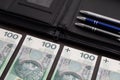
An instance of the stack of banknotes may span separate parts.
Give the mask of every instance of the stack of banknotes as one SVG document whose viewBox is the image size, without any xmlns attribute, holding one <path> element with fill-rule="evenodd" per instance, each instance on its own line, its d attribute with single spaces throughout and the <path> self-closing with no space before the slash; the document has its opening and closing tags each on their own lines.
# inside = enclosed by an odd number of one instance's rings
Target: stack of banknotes
<svg viewBox="0 0 120 80">
<path fill-rule="evenodd" d="M 20 42 L 22 38 L 22 35 L 18 33 L 0 28 L 0 77 L 1 77 L 10 60 L 13 59 L 12 56 L 13 54 L 17 54 L 14 60 L 10 66 L 10 67 L 3 80 L 94 80 L 120 80 L 120 61 L 105 57 L 101 57 L 101 61 L 99 65 L 99 67 L 95 67 L 98 65 L 96 65 L 99 55 L 78 49 L 73 48 L 68 46 L 64 46 L 62 51 L 61 52 L 57 52 L 60 50 L 60 44 L 56 43 L 46 40 L 35 37 L 30 35 L 26 35 L 26 36 L 19 51 L 15 51 Z M 56 60 L 56 56 L 59 54 L 62 54 L 58 57 L 60 57 L 57 63 L 55 68 L 52 72 L 51 71 L 53 65 Z M 98 68 L 96 79 L 93 78 L 93 77 L 96 72 L 95 73 L 95 68 Z M 49 76 L 50 72 L 52 73 L 52 75 L 50 79 L 48 79 L 48 74 Z"/>
</svg>

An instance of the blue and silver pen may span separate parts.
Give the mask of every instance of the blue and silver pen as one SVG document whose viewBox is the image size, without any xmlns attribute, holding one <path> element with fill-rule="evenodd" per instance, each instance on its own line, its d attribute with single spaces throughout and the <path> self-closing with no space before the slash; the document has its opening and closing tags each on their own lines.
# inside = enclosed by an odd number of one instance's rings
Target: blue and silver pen
<svg viewBox="0 0 120 80">
<path fill-rule="evenodd" d="M 112 37 L 116 37 L 114 38 L 117 39 L 119 42 L 120 40 L 120 35 L 114 33 L 101 29 L 88 25 L 81 23 L 75 23 L 75 25 L 81 28 L 85 28 L 90 30 L 94 32 L 99 32 L 107 35 Z"/>
<path fill-rule="evenodd" d="M 118 32 L 120 32 L 120 28 L 116 26 L 111 25 L 104 22 L 99 21 L 89 18 L 85 17 L 77 16 L 77 19 L 88 22 L 88 23 L 92 23 L 92 24 L 100 26 L 105 27 L 109 29 L 114 30 Z"/>
</svg>

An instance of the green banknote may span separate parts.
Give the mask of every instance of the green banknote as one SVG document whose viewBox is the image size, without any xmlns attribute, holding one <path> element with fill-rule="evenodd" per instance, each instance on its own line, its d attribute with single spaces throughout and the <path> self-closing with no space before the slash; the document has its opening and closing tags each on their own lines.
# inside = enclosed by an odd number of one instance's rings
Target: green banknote
<svg viewBox="0 0 120 80">
<path fill-rule="evenodd" d="M 7 74 L 5 78 L 5 80 L 46 80 L 47 77 L 49 73 L 51 67 L 53 63 L 59 49 L 59 44 L 58 44 L 44 40 L 27 35 L 25 39 L 21 48 L 16 58 Z"/>
<path fill-rule="evenodd" d="M 98 73 L 97 78 L 96 80 L 120 80 L 120 61 L 119 61 L 105 57 L 102 57 L 99 69 Z"/>
<path fill-rule="evenodd" d="M 62 52 L 60 59 L 56 68 L 53 75 L 51 80 L 91 80 L 94 69 L 97 59 L 98 56 L 90 53 L 79 50 L 65 46 Z"/>
<path fill-rule="evenodd" d="M 0 76 L 1 76 L 10 59 L 14 52 L 22 36 L 19 34 L 6 30 L 0 28 Z"/>
</svg>

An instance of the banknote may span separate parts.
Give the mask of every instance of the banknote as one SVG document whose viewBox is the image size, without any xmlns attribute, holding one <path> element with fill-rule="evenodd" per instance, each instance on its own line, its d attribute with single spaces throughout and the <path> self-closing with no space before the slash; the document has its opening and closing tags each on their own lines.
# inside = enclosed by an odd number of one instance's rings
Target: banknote
<svg viewBox="0 0 120 80">
<path fill-rule="evenodd" d="M 10 59 L 14 52 L 22 36 L 23 35 L 17 34 L 19 33 L 15 33 L 11 31 L 10 31 L 0 28 L 0 76 L 1 76 Z"/>
<path fill-rule="evenodd" d="M 47 77 L 50 71 L 50 69 L 53 63 L 59 49 L 59 44 L 58 44 L 48 41 L 41 39 L 28 35 L 27 35 L 19 52 L 10 69 L 7 74 L 5 78 L 5 80 L 46 80 Z"/>
<path fill-rule="evenodd" d="M 56 68 L 54 72 L 51 80 L 91 80 L 95 66 L 98 56 L 84 51 L 75 49 L 73 48 L 71 48 L 67 46 L 65 46 L 63 50 L 60 58 Z"/>
<path fill-rule="evenodd" d="M 99 69 L 97 76 L 97 79 L 95 80 L 120 80 L 120 61 L 112 59 L 106 57 L 102 57 Z"/>
</svg>

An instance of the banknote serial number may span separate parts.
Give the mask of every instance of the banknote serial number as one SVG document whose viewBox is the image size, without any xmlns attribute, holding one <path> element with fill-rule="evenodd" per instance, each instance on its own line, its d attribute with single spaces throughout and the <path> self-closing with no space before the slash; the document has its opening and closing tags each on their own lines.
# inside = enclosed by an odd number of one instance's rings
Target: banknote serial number
<svg viewBox="0 0 120 80">
<path fill-rule="evenodd" d="M 47 42 L 43 42 L 42 46 L 48 48 L 53 49 L 53 50 L 57 48 L 57 45 Z"/>
<path fill-rule="evenodd" d="M 95 56 L 84 53 L 79 53 L 81 54 L 81 58 L 88 59 L 91 61 L 94 61 L 95 60 Z"/>
<path fill-rule="evenodd" d="M 4 36 L 10 38 L 15 39 L 15 40 L 19 38 L 19 36 L 18 35 L 11 32 L 5 32 Z"/>
</svg>

